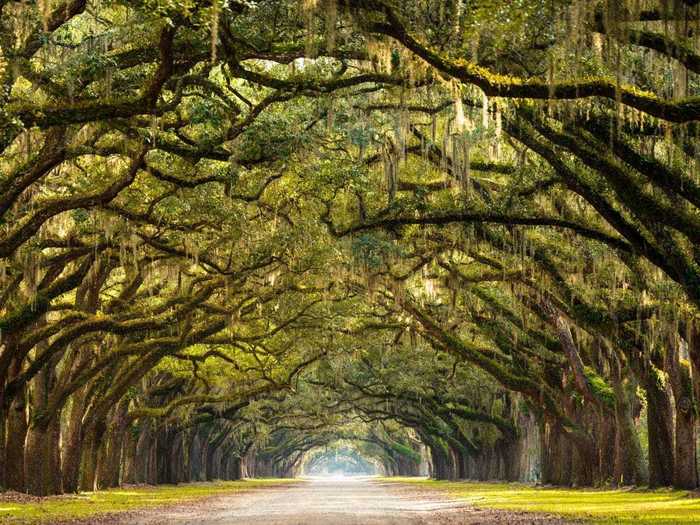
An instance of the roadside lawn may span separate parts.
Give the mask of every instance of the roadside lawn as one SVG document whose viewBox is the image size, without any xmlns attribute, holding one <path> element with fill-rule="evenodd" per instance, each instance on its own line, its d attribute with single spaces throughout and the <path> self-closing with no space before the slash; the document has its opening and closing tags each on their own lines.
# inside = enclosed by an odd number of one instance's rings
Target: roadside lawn
<svg viewBox="0 0 700 525">
<path fill-rule="evenodd" d="M 528 484 L 508 483 L 452 482 L 429 480 L 422 478 L 383 478 L 383 481 L 410 483 L 447 491 L 451 496 L 472 502 L 475 507 L 557 514 L 565 517 L 580 518 L 593 523 L 611 524 L 659 525 L 700 524 L 700 494 L 684 491 L 665 489 L 654 490 L 634 489 L 607 490 L 601 489 L 580 489 L 538 488 Z"/>
<path fill-rule="evenodd" d="M 267 487 L 272 485 L 289 484 L 290 479 L 250 479 L 252 480 L 201 482 L 177 485 L 139 486 L 132 486 L 95 492 L 86 492 L 78 494 L 37 498 L 15 493 L 0 493 L 0 523 L 7 524 L 54 523 L 74 519 L 96 518 L 127 511 L 133 511 L 161 506 L 185 503 L 207 497 L 228 494 Z"/>
</svg>

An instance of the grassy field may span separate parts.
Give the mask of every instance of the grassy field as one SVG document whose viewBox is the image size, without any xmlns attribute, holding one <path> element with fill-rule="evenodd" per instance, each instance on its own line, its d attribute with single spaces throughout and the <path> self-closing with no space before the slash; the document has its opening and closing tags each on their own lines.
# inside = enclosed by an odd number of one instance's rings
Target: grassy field
<svg viewBox="0 0 700 525">
<path fill-rule="evenodd" d="M 445 490 L 454 497 L 470 501 L 477 507 L 558 514 L 567 517 L 582 518 L 593 523 L 649 525 L 663 525 L 700 524 L 700 497 L 693 497 L 685 491 L 667 490 L 600 490 L 536 488 L 532 486 L 519 484 L 458 482 L 435 481 L 418 478 L 386 478 L 386 481 L 401 481 Z"/>
<path fill-rule="evenodd" d="M 90 518 L 95 516 L 188 502 L 206 497 L 232 493 L 291 482 L 290 480 L 272 479 L 257 479 L 251 480 L 220 482 L 204 482 L 178 485 L 137 487 L 85 493 L 44 498 L 26 502 L 5 501 L 0 492 L 0 524 L 48 523 L 79 518 Z"/>
</svg>

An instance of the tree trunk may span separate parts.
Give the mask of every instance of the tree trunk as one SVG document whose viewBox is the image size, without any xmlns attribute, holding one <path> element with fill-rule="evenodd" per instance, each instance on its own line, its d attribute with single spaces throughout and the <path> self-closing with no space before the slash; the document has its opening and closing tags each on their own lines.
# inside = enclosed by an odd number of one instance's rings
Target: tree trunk
<svg viewBox="0 0 700 525">
<path fill-rule="evenodd" d="M 682 344 L 680 338 L 673 338 L 669 347 L 666 363 L 675 402 L 675 459 L 673 473 L 673 485 L 677 488 L 693 490 L 698 487 L 697 454 L 697 419 L 690 365 L 687 360 L 681 359 Z"/>
<path fill-rule="evenodd" d="M 124 446 L 126 429 L 128 424 L 128 412 L 129 400 L 125 398 L 116 407 L 111 419 L 104 447 L 105 451 L 99 466 L 99 488 L 109 488 L 119 486 L 122 460 L 122 451 Z"/>
<path fill-rule="evenodd" d="M 106 429 L 104 421 L 99 421 L 89 425 L 85 430 L 81 468 L 80 489 L 84 491 L 92 491 L 97 490 L 97 474 L 98 460 L 102 444 L 102 440 Z"/>
<path fill-rule="evenodd" d="M 543 441 L 542 448 L 544 457 L 543 464 L 543 483 L 547 484 L 562 485 L 570 485 L 572 481 L 572 447 L 569 439 L 564 436 L 560 424 L 556 422 L 550 422 L 546 424 L 546 429 L 543 433 Z"/>
<path fill-rule="evenodd" d="M 691 340 L 688 345 L 689 359 L 691 370 L 691 375 L 693 387 L 693 392 L 696 403 L 700 403 L 700 330 L 698 330 L 691 335 Z"/>
<path fill-rule="evenodd" d="M 157 452 L 161 438 L 158 432 L 153 429 L 151 439 L 149 444 L 146 468 L 146 483 L 154 485 L 158 483 L 158 469 Z"/>
<path fill-rule="evenodd" d="M 60 414 L 44 414 L 48 401 L 48 396 L 55 383 L 54 367 L 50 365 L 43 368 L 34 379 L 31 386 L 32 414 L 32 422 L 28 428 L 25 446 L 25 466 L 26 486 L 28 493 L 39 496 L 59 494 L 61 489 L 57 474 L 57 467 L 55 459 L 58 454 L 59 443 L 56 437 L 56 422 L 60 422 Z M 58 472 L 60 472 L 60 463 L 58 464 Z"/>
<path fill-rule="evenodd" d="M 205 480 L 209 481 L 213 481 L 216 477 L 215 466 L 215 461 L 216 453 L 218 449 L 213 446 L 209 446 L 207 449 L 206 462 L 205 461 L 206 468 Z"/>
<path fill-rule="evenodd" d="M 6 466 L 6 435 L 7 415 L 7 411 L 4 407 L 2 388 L 4 387 L 0 383 L 0 492 L 6 488 L 5 472 Z"/>
<path fill-rule="evenodd" d="M 557 450 L 556 454 L 558 458 L 557 465 L 555 466 L 556 478 L 555 484 L 565 486 L 572 486 L 574 483 L 574 474 L 575 462 L 574 460 L 575 450 L 571 440 L 563 431 L 557 423 L 557 431 L 559 434 L 556 444 Z"/>
<path fill-rule="evenodd" d="M 140 431 L 135 446 L 133 465 L 133 482 L 138 483 L 145 483 L 147 479 L 147 474 L 150 446 L 151 434 L 152 432 L 150 422 L 146 420 L 141 420 L 139 423 Z"/>
<path fill-rule="evenodd" d="M 631 385 L 619 378 L 615 383 L 616 400 L 615 415 L 615 445 L 613 479 L 613 486 L 632 485 L 637 485 L 647 482 L 643 466 L 642 453 L 638 435 L 633 418 L 633 409 L 631 400 L 636 394 Z"/>
<path fill-rule="evenodd" d="M 86 394 L 84 387 L 73 394 L 67 432 L 65 441 L 63 445 L 62 470 L 63 484 L 63 490 L 69 493 L 73 493 L 77 492 L 79 488 L 80 468 L 82 456 L 82 445 L 83 441 L 82 434 L 82 420 L 84 415 L 85 401 Z"/>
<path fill-rule="evenodd" d="M 41 496 L 61 494 L 60 478 L 56 475 L 60 473 L 60 462 L 57 466 L 56 461 L 58 446 L 56 424 L 52 421 L 49 425 L 31 426 L 27 434 L 25 452 L 25 468 L 27 492 L 33 495 Z"/>
<path fill-rule="evenodd" d="M 198 481 L 201 468 L 200 459 L 201 461 L 201 449 L 199 433 L 195 430 L 191 435 L 188 456 L 189 454 L 189 479 L 192 481 Z"/>
<path fill-rule="evenodd" d="M 137 439 L 134 427 L 128 426 L 124 434 L 123 457 L 123 476 L 122 483 L 136 483 L 136 457 Z"/>
<path fill-rule="evenodd" d="M 55 488 L 54 494 L 59 494 L 63 493 L 61 455 L 61 421 L 59 416 L 52 419 L 49 430 L 49 436 L 50 444 L 49 448 L 50 452 L 49 465 L 49 470 L 53 479 L 52 483 Z"/>
<path fill-rule="evenodd" d="M 212 434 L 211 431 L 206 431 L 203 436 L 200 436 L 200 447 L 199 470 L 199 475 L 198 479 L 201 481 L 207 480 L 207 459 L 209 455 L 209 449 L 211 448 L 211 444 L 209 440 Z"/>
<path fill-rule="evenodd" d="M 649 487 L 671 486 L 673 481 L 674 461 L 674 449 L 671 405 L 667 391 L 660 378 L 656 369 L 652 368 L 646 372 L 645 387 L 647 395 L 647 414 L 649 449 Z"/>
<path fill-rule="evenodd" d="M 173 461 L 174 455 L 176 451 L 177 434 L 170 428 L 164 428 L 158 434 L 158 446 L 157 450 L 158 468 L 158 483 L 166 483 L 168 484 L 177 483 L 177 477 L 178 465 L 183 461 L 179 457 L 177 461 Z"/>
<path fill-rule="evenodd" d="M 583 444 L 566 441 L 570 452 L 565 455 L 571 458 L 571 467 L 570 480 L 568 484 L 579 487 L 593 486 L 600 476 L 597 475 L 598 459 L 597 447 L 593 444 Z"/>
<path fill-rule="evenodd" d="M 20 492 L 24 492 L 26 488 L 25 484 L 24 467 L 24 449 L 27 430 L 26 399 L 26 391 L 23 389 L 17 393 L 9 407 L 7 417 L 5 455 L 5 480 L 6 488 Z M 19 363 L 14 363 L 13 368 L 16 373 L 14 375 L 19 372 Z"/>
<path fill-rule="evenodd" d="M 232 462 L 231 469 L 231 480 L 238 480 L 242 478 L 241 465 L 241 457 L 233 457 L 231 461 Z"/>
<path fill-rule="evenodd" d="M 433 460 L 434 469 L 433 478 L 440 480 L 452 480 L 456 478 L 456 473 L 452 454 L 449 448 L 446 448 L 439 444 L 437 444 L 430 447 Z"/>
</svg>

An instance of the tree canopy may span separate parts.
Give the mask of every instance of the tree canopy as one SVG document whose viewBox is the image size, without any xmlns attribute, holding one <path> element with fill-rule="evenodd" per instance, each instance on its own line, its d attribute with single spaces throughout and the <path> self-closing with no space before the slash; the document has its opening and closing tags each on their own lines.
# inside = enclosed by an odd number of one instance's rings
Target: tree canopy
<svg viewBox="0 0 700 525">
<path fill-rule="evenodd" d="M 0 478 L 0 486 L 40 495 L 114 486 L 124 481 L 164 482 L 263 475 L 290 476 L 340 458 L 358 471 L 418 475 L 427 460 L 435 477 L 523 480 L 575 485 L 632 484 L 697 488 L 698 404 L 700 397 L 700 184 L 698 179 L 700 103 L 700 7 L 693 0 L 411 0 L 41 0 L 0 0 Z"/>
</svg>

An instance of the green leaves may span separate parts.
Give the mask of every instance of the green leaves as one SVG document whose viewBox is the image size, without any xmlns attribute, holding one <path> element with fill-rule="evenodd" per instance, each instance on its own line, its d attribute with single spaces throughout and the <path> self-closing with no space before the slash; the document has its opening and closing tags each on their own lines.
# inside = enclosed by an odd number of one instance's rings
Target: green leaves
<svg viewBox="0 0 700 525">
<path fill-rule="evenodd" d="M 207 98 L 196 98 L 191 105 L 188 112 L 189 116 L 189 122 L 194 125 L 201 124 L 206 124 L 216 128 L 224 122 L 221 106 L 215 103 L 215 101 Z"/>
<path fill-rule="evenodd" d="M 364 266 L 371 270 L 376 270 L 385 264 L 389 259 L 398 255 L 399 251 L 395 243 L 388 240 L 382 235 L 368 233 L 359 235 L 353 238 L 351 245 L 352 254 L 355 261 L 358 265 Z"/>
</svg>

